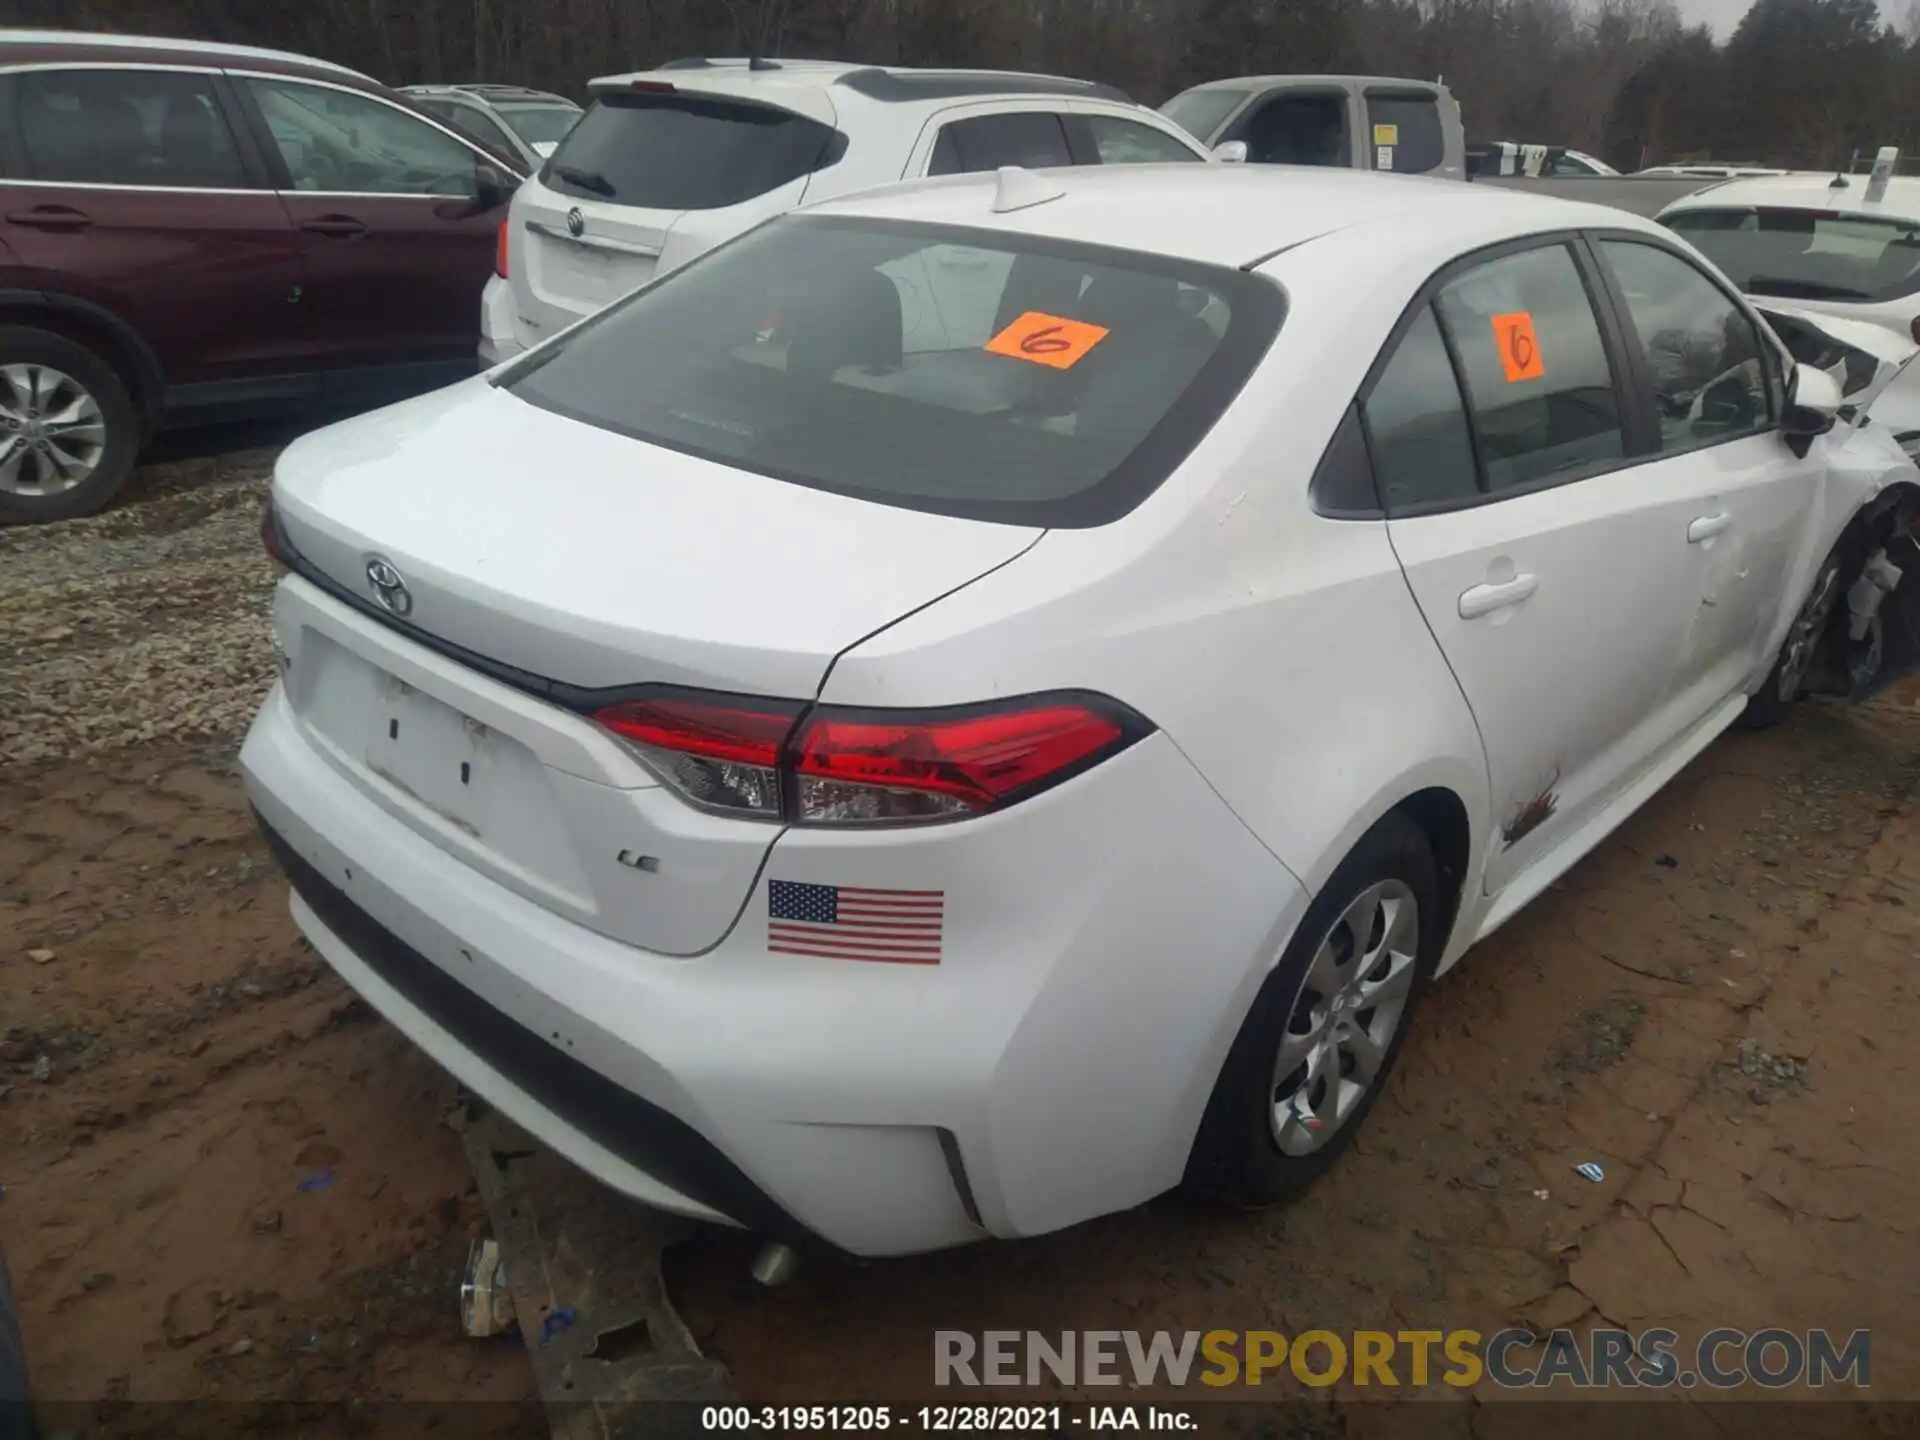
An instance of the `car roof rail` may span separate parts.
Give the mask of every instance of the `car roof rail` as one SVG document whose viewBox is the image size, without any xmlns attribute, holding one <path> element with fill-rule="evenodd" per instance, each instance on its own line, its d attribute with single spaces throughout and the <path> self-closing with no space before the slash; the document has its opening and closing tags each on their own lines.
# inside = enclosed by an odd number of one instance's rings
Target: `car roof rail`
<svg viewBox="0 0 1920 1440">
<path fill-rule="evenodd" d="M 867 67 L 842 74 L 834 83 L 874 100 L 890 103 L 1004 94 L 1054 95 L 1105 99 L 1133 104 L 1131 97 L 1118 88 L 1098 82 L 1016 72 L 949 70 L 893 70 L 881 67 Z"/>
</svg>

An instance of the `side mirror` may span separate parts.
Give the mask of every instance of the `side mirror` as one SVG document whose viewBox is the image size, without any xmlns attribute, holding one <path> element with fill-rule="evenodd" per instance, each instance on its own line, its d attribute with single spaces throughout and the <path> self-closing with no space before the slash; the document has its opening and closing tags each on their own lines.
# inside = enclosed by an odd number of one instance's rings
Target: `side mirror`
<svg viewBox="0 0 1920 1440">
<path fill-rule="evenodd" d="M 1212 154 L 1215 160 L 1224 163 L 1244 163 L 1248 160 L 1249 152 L 1247 142 L 1239 140 L 1225 141 L 1213 147 Z"/>
<path fill-rule="evenodd" d="M 510 199 L 516 185 L 501 169 L 487 161 L 477 161 L 474 169 L 475 191 L 475 213 L 482 213 L 496 208 Z"/>
<path fill-rule="evenodd" d="M 1845 399 L 1838 382 L 1827 372 L 1804 363 L 1798 363 L 1789 378 L 1787 401 L 1780 428 L 1789 446 L 1797 456 L 1805 456 L 1813 439 L 1833 429 Z"/>
</svg>

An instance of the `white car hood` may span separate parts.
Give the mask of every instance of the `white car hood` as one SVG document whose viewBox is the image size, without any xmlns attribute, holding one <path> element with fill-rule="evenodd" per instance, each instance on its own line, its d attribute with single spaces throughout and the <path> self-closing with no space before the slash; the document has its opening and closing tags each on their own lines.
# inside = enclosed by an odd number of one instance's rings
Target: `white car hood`
<svg viewBox="0 0 1920 1440">
<path fill-rule="evenodd" d="M 378 556 L 398 569 L 411 599 L 405 626 L 531 676 L 589 689 L 657 681 L 793 698 L 812 698 L 838 652 L 1021 554 L 1043 531 L 936 515 L 835 495 L 656 447 L 542 410 L 479 378 L 306 435 L 284 451 L 276 468 L 273 499 L 302 566 L 345 597 L 370 605 L 369 562 Z"/>
</svg>

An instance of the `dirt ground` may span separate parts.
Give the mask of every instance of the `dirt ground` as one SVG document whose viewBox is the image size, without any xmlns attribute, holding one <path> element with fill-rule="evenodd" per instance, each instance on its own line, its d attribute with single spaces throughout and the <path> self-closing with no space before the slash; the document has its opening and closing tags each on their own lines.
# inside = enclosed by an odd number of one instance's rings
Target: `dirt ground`
<svg viewBox="0 0 1920 1440">
<path fill-rule="evenodd" d="M 1286 1213 L 1224 1216 L 1170 1199 L 1051 1238 L 858 1268 L 812 1267 L 776 1293 L 748 1280 L 746 1242 L 712 1231 L 669 1255 L 669 1284 L 693 1332 L 756 1401 L 932 1397 L 932 1329 L 1444 1328 L 1599 1324 L 1872 1329 L 1874 1396 L 1920 1401 L 1920 1087 L 1912 1035 L 1920 1017 L 1920 690 L 1903 690 L 1864 709 L 1809 703 L 1776 732 L 1721 740 L 1627 826 L 1430 993 L 1385 1099 L 1347 1162 Z M 286 889 L 252 833 L 232 764 L 239 724 L 269 672 L 262 615 L 269 575 L 252 538 L 263 458 L 160 466 L 126 505 L 101 520 L 0 542 L 0 929 L 0 1240 L 15 1275 L 37 1388 L 51 1400 L 529 1399 L 534 1382 L 518 1342 L 465 1340 L 454 1319 L 458 1269 L 483 1217 L 446 1114 L 452 1087 L 333 978 L 286 917 Z M 98 575 L 66 583 L 48 564 L 106 546 Z M 1364 1395 L 1331 1396 L 1345 1434 L 1369 1433 Z M 541 1434 L 538 1417 L 500 1406 L 490 1428 Z M 179 566 L 192 566 L 202 601 L 180 604 Z M 1606 1169 L 1597 1185 L 1572 1169 L 1590 1159 Z"/>
</svg>

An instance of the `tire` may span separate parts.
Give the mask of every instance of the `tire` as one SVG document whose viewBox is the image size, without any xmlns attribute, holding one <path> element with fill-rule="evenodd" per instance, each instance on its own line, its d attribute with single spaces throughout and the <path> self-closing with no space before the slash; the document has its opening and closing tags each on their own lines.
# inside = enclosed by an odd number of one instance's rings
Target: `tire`
<svg viewBox="0 0 1920 1440">
<path fill-rule="evenodd" d="M 33 523 L 73 518 L 98 512 L 121 490 L 132 468 L 141 440 L 141 418 L 126 383 L 110 362 L 88 347 L 53 332 L 22 326 L 0 326 L 0 521 Z M 57 429 L 53 417 L 66 417 Z"/>
<path fill-rule="evenodd" d="M 1185 1186 L 1192 1192 L 1239 1207 L 1258 1207 L 1296 1199 L 1335 1162 L 1360 1129 L 1391 1072 L 1419 999 L 1435 969 L 1444 940 L 1437 868 L 1426 837 L 1408 818 L 1392 813 L 1364 835 L 1319 893 L 1256 998 L 1216 1082 L 1189 1159 Z M 1373 982 L 1361 995 L 1379 1000 L 1382 983 L 1397 986 L 1399 1013 L 1384 1017 L 1384 1004 L 1339 1008 L 1327 1023 L 1342 1024 L 1374 1043 L 1364 1048 L 1376 1058 L 1371 1079 L 1357 1096 L 1329 1085 L 1326 1055 L 1317 1060 L 1295 1017 L 1325 1035 L 1313 1018 L 1326 1013 L 1328 992 L 1340 996 L 1342 985 L 1363 983 Z M 1333 1050 L 1333 1061 L 1347 1084 L 1359 1073 L 1354 1051 Z M 1369 940 L 1378 944 L 1381 961 L 1363 964 Z M 1356 934 L 1356 920 L 1381 927 L 1372 936 Z M 1323 1078 L 1299 1083 L 1318 1064 Z"/>
<path fill-rule="evenodd" d="M 1844 587 L 1841 582 L 1843 557 L 1838 547 L 1824 560 L 1806 599 L 1792 623 L 1766 679 L 1733 724 L 1735 728 L 1747 731 L 1765 730 L 1779 724 L 1802 695 L 1819 644 L 1839 604 Z"/>
</svg>

